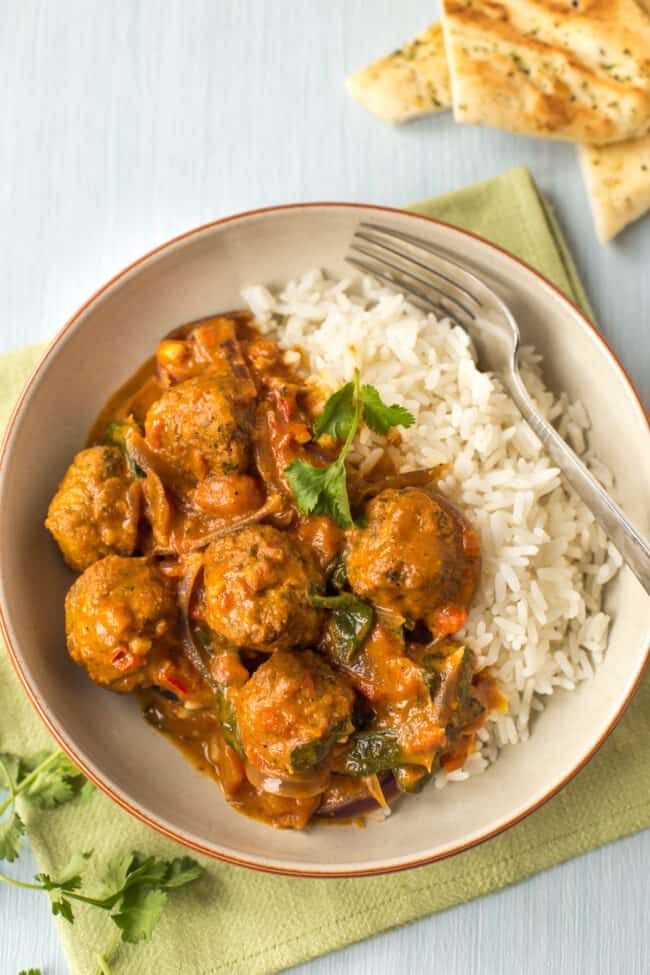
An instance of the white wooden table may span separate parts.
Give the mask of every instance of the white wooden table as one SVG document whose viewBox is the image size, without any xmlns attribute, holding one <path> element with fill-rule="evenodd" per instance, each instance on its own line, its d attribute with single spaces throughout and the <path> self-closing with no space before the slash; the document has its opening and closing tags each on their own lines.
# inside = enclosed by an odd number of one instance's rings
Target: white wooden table
<svg viewBox="0 0 650 975">
<path fill-rule="evenodd" d="M 99 284 L 150 247 L 183 230 L 225 214 L 271 203 L 321 199 L 403 204 L 527 163 L 556 205 L 602 327 L 647 399 L 650 393 L 650 219 L 628 232 L 606 251 L 596 243 L 572 147 L 535 142 L 485 130 L 455 128 L 448 116 L 394 131 L 370 117 L 348 99 L 341 84 L 347 72 L 400 43 L 435 17 L 439 4 L 421 0 L 130 0 L 121 3 L 99 0 L 0 0 L 0 351 L 47 338 Z M 525 971 L 529 975 L 641 975 L 650 971 L 649 881 L 650 831 L 580 858 L 508 890 L 299 968 L 300 975 L 445 971 L 445 975 L 500 975 Z M 46 975 L 64 975 L 66 968 L 44 901 L 32 894 L 0 889 L 0 975 L 15 975 L 21 967 L 40 965 Z"/>
</svg>

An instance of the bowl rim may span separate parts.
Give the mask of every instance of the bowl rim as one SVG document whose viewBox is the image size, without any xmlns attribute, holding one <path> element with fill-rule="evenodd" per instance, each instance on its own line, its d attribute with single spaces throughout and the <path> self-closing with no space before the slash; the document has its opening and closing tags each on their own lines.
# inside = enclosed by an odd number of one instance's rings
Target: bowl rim
<svg viewBox="0 0 650 975">
<path fill-rule="evenodd" d="M 631 686 L 616 712 L 597 740 L 570 771 L 539 798 L 521 808 L 504 822 L 438 853 L 412 857 L 406 861 L 355 868 L 333 870 L 283 866 L 235 856 L 202 844 L 164 825 L 136 803 L 125 799 L 87 765 L 71 744 L 64 740 L 30 682 L 21 662 L 21 654 L 11 638 L 8 621 L 10 614 L 2 598 L 0 602 L 0 628 L 12 666 L 33 707 L 58 746 L 96 787 L 132 816 L 165 837 L 212 859 L 269 874 L 305 878 L 348 878 L 378 876 L 430 864 L 476 847 L 525 819 L 563 789 L 593 757 L 619 722 L 638 688 L 650 662 L 650 646 Z M 4 467 L 13 431 L 32 387 L 63 338 L 82 315 L 116 283 L 152 258 L 181 242 L 215 228 L 257 216 L 303 209 L 334 208 L 372 210 L 406 217 L 443 227 L 499 253 L 534 276 L 538 283 L 551 292 L 577 315 L 581 326 L 590 330 L 605 354 L 620 373 L 650 430 L 650 414 L 623 364 L 608 342 L 576 302 L 532 266 L 498 245 L 470 231 L 420 213 L 401 208 L 353 202 L 315 201 L 268 206 L 245 211 L 202 224 L 169 239 L 128 264 L 97 289 L 68 319 L 49 342 L 30 373 L 10 414 L 0 445 L 0 473 Z"/>
</svg>

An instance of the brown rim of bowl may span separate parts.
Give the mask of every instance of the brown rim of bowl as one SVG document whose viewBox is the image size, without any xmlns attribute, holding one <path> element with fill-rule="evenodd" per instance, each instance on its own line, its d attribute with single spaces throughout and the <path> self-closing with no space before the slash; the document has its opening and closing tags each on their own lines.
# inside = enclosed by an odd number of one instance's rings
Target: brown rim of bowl
<svg viewBox="0 0 650 975">
<path fill-rule="evenodd" d="M 139 808 L 124 799 L 86 765 L 71 746 L 63 740 L 31 686 L 20 662 L 18 653 L 10 637 L 4 606 L 0 603 L 0 631 L 4 637 L 11 662 L 23 688 L 45 726 L 59 746 L 91 781 L 120 807 L 157 832 L 201 854 L 226 863 L 276 875 L 321 878 L 349 878 L 381 875 L 427 865 L 473 848 L 515 825 L 534 812 L 560 791 L 592 758 L 618 723 L 639 686 L 650 659 L 650 646 L 633 684 L 617 712 L 597 741 L 569 773 L 539 799 L 504 823 L 470 840 L 438 854 L 413 859 L 406 863 L 368 868 L 336 871 L 288 868 L 262 864 L 216 851 L 179 834 L 150 817 Z M 3 466 L 8 443 L 24 402 L 35 380 L 62 338 L 86 310 L 115 283 L 147 260 L 179 242 L 212 228 L 261 214 L 301 209 L 326 208 L 368 209 L 405 216 L 444 227 L 461 236 L 468 237 L 502 254 L 528 271 L 542 284 L 576 312 L 582 324 L 591 331 L 620 372 L 650 429 L 650 416 L 625 368 L 609 344 L 575 302 L 535 269 L 503 248 L 471 232 L 421 214 L 399 208 L 357 203 L 312 202 L 280 205 L 254 209 L 206 223 L 170 239 L 129 264 L 102 286 L 73 314 L 50 342 L 34 367 L 23 388 L 9 418 L 0 447 L 0 472 Z"/>
</svg>

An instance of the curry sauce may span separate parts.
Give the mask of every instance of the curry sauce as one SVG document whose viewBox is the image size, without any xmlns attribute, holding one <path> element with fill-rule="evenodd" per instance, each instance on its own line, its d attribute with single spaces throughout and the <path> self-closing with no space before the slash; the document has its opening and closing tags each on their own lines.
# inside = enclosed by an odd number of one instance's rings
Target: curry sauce
<svg viewBox="0 0 650 975">
<path fill-rule="evenodd" d="M 386 454 L 365 477 L 343 456 L 338 428 L 319 435 L 322 416 L 347 397 L 359 423 L 363 410 L 349 385 L 331 398 L 299 369 L 288 366 L 278 345 L 258 332 L 250 315 L 241 311 L 187 325 L 161 342 L 155 354 L 111 399 L 94 424 L 88 446 L 75 457 L 50 506 L 46 523 L 69 565 L 80 574 L 65 599 L 68 652 L 96 684 L 120 693 L 136 692 L 145 719 L 177 745 L 196 768 L 216 779 L 233 808 L 278 827 L 302 828 L 315 816 L 351 821 L 404 793 L 418 792 L 439 768 L 457 769 L 476 746 L 476 733 L 491 710 L 505 708 L 491 675 L 476 672 L 472 651 L 453 637 L 465 623 L 480 573 L 480 544 L 468 520 L 436 488 L 437 471 L 397 472 Z M 327 480 L 335 481 L 343 512 L 317 499 Z M 297 495 L 291 472 L 299 465 L 308 499 Z"/>
</svg>

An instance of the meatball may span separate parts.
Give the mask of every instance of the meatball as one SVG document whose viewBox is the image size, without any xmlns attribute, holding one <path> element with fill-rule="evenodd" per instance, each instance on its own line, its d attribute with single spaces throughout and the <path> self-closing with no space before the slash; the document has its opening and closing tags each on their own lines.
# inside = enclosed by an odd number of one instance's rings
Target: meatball
<svg viewBox="0 0 650 975">
<path fill-rule="evenodd" d="M 222 475 L 245 471 L 249 465 L 252 418 L 250 399 L 239 397 L 233 385 L 221 378 L 206 374 L 196 376 L 170 388 L 150 407 L 145 420 L 146 439 L 177 478 L 177 487 L 185 489 L 192 487 L 212 474 Z"/>
<path fill-rule="evenodd" d="M 111 446 L 93 446 L 77 454 L 50 504 L 45 524 L 57 542 L 67 563 L 76 571 L 83 571 L 99 559 L 110 554 L 130 555 L 135 549 L 140 507 L 140 487 L 129 474 L 122 452 Z"/>
<path fill-rule="evenodd" d="M 315 642 L 320 632 L 321 614 L 308 601 L 309 586 L 322 586 L 323 577 L 310 551 L 288 535 L 268 525 L 258 525 L 245 528 L 210 545 L 205 553 L 204 574 L 206 623 L 227 643 L 236 647 L 268 653 Z"/>
<path fill-rule="evenodd" d="M 443 498 L 418 488 L 386 489 L 369 502 L 366 508 L 367 525 L 363 528 L 354 530 L 349 534 L 346 562 L 349 583 L 356 594 L 413 622 L 423 620 L 435 635 L 454 632 L 463 626 L 477 582 L 480 565 L 479 545 L 475 534 L 463 517 Z"/>
<path fill-rule="evenodd" d="M 322 657 L 310 650 L 299 652 L 277 652 L 258 668 L 250 679 L 235 695 L 235 708 L 241 741 L 249 762 L 262 771 L 287 777 L 315 766 L 323 760 L 336 741 L 346 738 L 353 729 L 351 718 L 355 694 L 344 677 L 336 673 Z"/>
<path fill-rule="evenodd" d="M 108 556 L 89 567 L 76 581 L 68 592 L 65 603 L 66 629 L 68 648 L 72 660 L 86 669 L 93 683 L 119 691 L 130 691 L 139 686 L 146 686 L 152 682 L 149 675 L 175 645 L 177 632 L 177 604 L 173 585 L 149 559 Z"/>
</svg>

